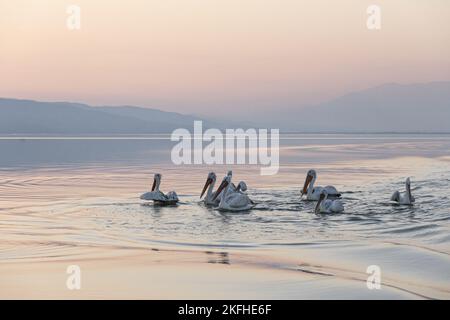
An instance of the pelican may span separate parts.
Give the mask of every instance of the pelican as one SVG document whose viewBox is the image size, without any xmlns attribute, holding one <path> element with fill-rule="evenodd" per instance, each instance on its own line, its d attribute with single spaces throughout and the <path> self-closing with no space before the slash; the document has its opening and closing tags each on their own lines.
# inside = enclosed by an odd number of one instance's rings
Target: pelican
<svg viewBox="0 0 450 320">
<path fill-rule="evenodd" d="M 234 186 L 234 184 L 232 184 L 235 189 L 235 192 L 239 192 L 243 193 L 247 190 L 247 186 L 245 182 L 244 181 L 240 181 L 237 186 Z"/>
<path fill-rule="evenodd" d="M 179 200 L 177 195 L 175 191 L 171 191 L 166 194 L 166 195 L 159 190 L 159 188 L 161 181 L 161 174 L 157 173 L 154 176 L 153 186 L 152 187 L 151 192 L 147 192 L 141 195 L 139 199 L 146 200 L 153 200 L 155 203 L 168 205 L 172 204 L 176 204 Z"/>
<path fill-rule="evenodd" d="M 219 210 L 230 211 L 243 211 L 251 209 L 255 205 L 244 192 L 248 189 L 245 182 L 241 181 L 238 185 L 237 190 L 233 190 L 231 179 L 231 175 L 226 175 L 223 180 L 221 184 L 215 194 L 212 200 L 215 200 L 219 195 L 221 196 L 218 208 Z"/>
<path fill-rule="evenodd" d="M 391 197 L 391 201 L 397 202 L 398 204 L 403 205 L 411 205 L 415 202 L 415 198 L 413 197 L 411 193 L 410 179 L 408 176 L 405 183 L 406 187 L 406 191 L 403 193 L 398 192 L 400 191 L 395 191 Z"/>
<path fill-rule="evenodd" d="M 316 214 L 323 213 L 340 213 L 344 212 L 344 207 L 340 199 L 326 199 L 328 198 L 328 194 L 326 190 L 322 190 L 319 196 L 319 199 L 315 208 L 315 212 Z"/>
<path fill-rule="evenodd" d="M 316 171 L 312 169 L 308 171 L 303 188 L 301 192 L 302 198 L 305 193 L 306 195 L 306 200 L 316 201 L 319 200 L 322 191 L 325 190 L 330 198 L 336 198 L 341 196 L 341 195 L 334 186 L 319 187 L 314 187 L 315 182 L 317 177 Z"/>
<path fill-rule="evenodd" d="M 217 192 L 213 192 L 213 189 L 216 182 L 216 175 L 214 172 L 210 172 L 207 177 L 207 179 L 203 188 L 200 198 L 202 198 L 205 193 L 206 189 L 208 188 L 204 201 L 206 205 L 211 205 L 215 206 L 219 205 L 221 199 L 217 198 L 214 201 L 213 198 Z"/>
</svg>

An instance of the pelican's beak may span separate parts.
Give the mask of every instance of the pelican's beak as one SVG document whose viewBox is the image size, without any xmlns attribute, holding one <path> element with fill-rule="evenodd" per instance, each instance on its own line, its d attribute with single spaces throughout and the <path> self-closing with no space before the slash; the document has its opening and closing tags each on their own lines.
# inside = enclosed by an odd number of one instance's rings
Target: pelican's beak
<svg viewBox="0 0 450 320">
<path fill-rule="evenodd" d="M 215 193 L 215 194 L 212 200 L 214 201 L 217 198 L 224 188 L 228 186 L 229 182 L 227 180 L 223 180 L 221 184 Z"/>
<path fill-rule="evenodd" d="M 212 182 L 212 179 L 210 178 L 209 177 L 206 181 L 200 196 L 200 198 L 202 198 L 205 192 L 208 187 Z"/>
<path fill-rule="evenodd" d="M 307 193 L 307 189 L 313 178 L 312 176 L 308 174 L 305 180 L 305 182 L 302 190 L 301 193 L 303 195 Z"/>
<path fill-rule="evenodd" d="M 153 192 L 155 190 L 156 186 L 156 180 L 154 177 L 154 179 L 151 191 Z"/>
</svg>

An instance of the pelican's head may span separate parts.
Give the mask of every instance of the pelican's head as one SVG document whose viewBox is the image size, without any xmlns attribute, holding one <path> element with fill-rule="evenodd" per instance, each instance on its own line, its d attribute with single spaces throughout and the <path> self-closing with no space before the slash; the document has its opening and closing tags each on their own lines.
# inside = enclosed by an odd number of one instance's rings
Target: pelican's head
<svg viewBox="0 0 450 320">
<path fill-rule="evenodd" d="M 231 182 L 231 177 L 227 175 L 227 176 L 224 177 L 219 187 L 215 193 L 215 194 L 212 200 L 214 201 L 219 195 Z"/>
<path fill-rule="evenodd" d="M 200 198 L 202 198 L 209 185 L 216 181 L 216 174 L 214 172 L 210 172 L 207 177 L 207 179 L 204 186 L 200 196 Z"/>
<path fill-rule="evenodd" d="M 244 181 L 240 181 L 237 187 L 237 191 L 239 191 L 239 190 L 244 192 L 247 191 L 247 186 L 245 182 Z"/>
<path fill-rule="evenodd" d="M 154 179 L 151 191 L 155 191 L 155 190 L 160 183 L 161 179 L 161 174 L 157 173 L 154 175 Z"/>
<path fill-rule="evenodd" d="M 227 173 L 227 176 L 232 177 L 232 173 L 233 175 L 232 170 L 229 170 Z"/>
<path fill-rule="evenodd" d="M 410 186 L 411 182 L 409 176 L 406 180 L 406 185 L 409 186 Z"/>
<path fill-rule="evenodd" d="M 307 190 L 309 185 L 316 176 L 316 171 L 312 169 L 310 170 L 309 170 L 306 176 L 305 182 L 303 188 L 301 192 L 301 195 L 303 195 L 307 193 Z"/>
</svg>

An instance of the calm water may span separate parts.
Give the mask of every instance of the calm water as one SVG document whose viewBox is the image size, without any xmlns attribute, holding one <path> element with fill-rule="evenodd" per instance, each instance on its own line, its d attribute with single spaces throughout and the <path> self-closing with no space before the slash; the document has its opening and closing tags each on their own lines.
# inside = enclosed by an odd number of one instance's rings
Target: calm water
<svg viewBox="0 0 450 320">
<path fill-rule="evenodd" d="M 170 160 L 170 150 L 173 145 L 164 135 L 133 138 L 60 139 L 0 138 L 0 262 L 51 261 L 55 259 L 85 258 L 93 253 L 85 248 L 101 247 L 193 250 L 237 250 L 244 255 L 249 255 L 253 264 L 275 269 L 281 268 L 328 274 L 350 281 L 355 274 L 364 274 L 368 265 L 379 265 L 387 285 L 391 286 L 420 297 L 450 298 L 450 135 L 284 135 L 281 141 L 280 172 L 273 176 L 260 176 L 257 166 L 173 166 Z M 215 171 L 220 179 L 229 168 L 233 170 L 235 183 L 244 179 L 249 187 L 248 194 L 258 204 L 252 211 L 238 214 L 222 213 L 202 205 L 198 199 L 208 172 Z M 334 215 L 313 215 L 314 203 L 300 201 L 299 193 L 307 171 L 314 167 L 318 173 L 317 185 L 333 184 L 342 192 L 346 213 Z M 165 191 L 176 190 L 181 200 L 177 207 L 160 207 L 142 203 L 139 199 L 140 194 L 150 189 L 154 171 L 163 174 L 161 189 Z M 404 190 L 404 178 L 411 176 L 416 203 L 412 208 L 390 204 L 389 199 L 394 190 Z M 229 264 L 245 263 L 246 259 L 224 254 L 218 262 Z M 269 258 L 257 258 L 264 251 Z"/>
</svg>

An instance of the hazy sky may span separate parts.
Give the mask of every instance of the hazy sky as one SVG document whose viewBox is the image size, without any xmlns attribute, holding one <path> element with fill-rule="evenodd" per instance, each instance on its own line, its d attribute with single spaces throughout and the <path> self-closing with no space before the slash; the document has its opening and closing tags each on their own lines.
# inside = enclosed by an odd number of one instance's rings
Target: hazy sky
<svg viewBox="0 0 450 320">
<path fill-rule="evenodd" d="M 297 105 L 301 106 L 330 99 L 341 94 L 389 82 L 405 83 L 450 80 L 450 0 L 379 0 L 375 1 L 355 0 L 156 0 L 94 0 L 0 0 L 0 96 L 46 100 L 65 100 L 85 102 L 93 104 L 132 104 L 190 113 L 217 114 L 245 108 L 261 110 Z M 371 3 L 381 6 L 381 29 L 376 31 L 366 29 L 367 8 Z M 81 30 L 71 31 L 66 27 L 67 7 L 72 3 L 81 7 Z"/>
</svg>

